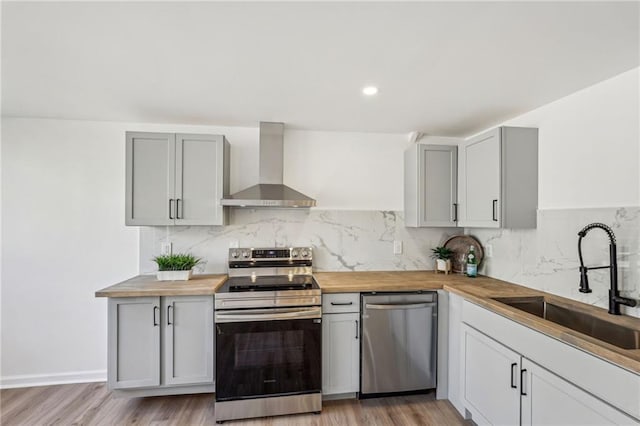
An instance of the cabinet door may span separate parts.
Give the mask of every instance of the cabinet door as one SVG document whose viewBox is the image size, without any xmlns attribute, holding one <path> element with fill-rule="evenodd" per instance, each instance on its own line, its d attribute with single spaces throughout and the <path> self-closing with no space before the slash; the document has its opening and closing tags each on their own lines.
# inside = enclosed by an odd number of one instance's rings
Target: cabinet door
<svg viewBox="0 0 640 426">
<path fill-rule="evenodd" d="M 463 325 L 464 383 L 464 398 L 466 407 L 472 414 L 472 419 L 476 424 L 509 425 L 517 425 L 520 421 L 520 392 L 519 387 L 520 355 L 514 352 L 468 326 Z"/>
<path fill-rule="evenodd" d="M 223 136 L 177 134 L 176 139 L 176 225 L 223 225 L 223 208 L 219 202 L 223 198 L 224 164 L 224 140 Z"/>
<path fill-rule="evenodd" d="M 164 297 L 162 306 L 164 334 L 164 372 L 163 383 L 167 385 L 213 383 L 214 377 L 214 349 L 213 296 L 177 296 L 175 297 Z"/>
<path fill-rule="evenodd" d="M 147 387 L 160 385 L 160 297 L 155 297 L 109 298 L 108 303 L 108 382 L 111 389 Z"/>
<path fill-rule="evenodd" d="M 455 227 L 457 219 L 457 147 L 441 145 L 420 145 L 419 186 L 420 190 L 418 207 L 419 211 L 419 226 L 444 226 Z"/>
<path fill-rule="evenodd" d="M 448 325 L 447 329 L 448 333 L 448 399 L 457 410 L 464 416 L 464 403 L 462 402 L 463 382 L 463 377 L 461 373 L 463 359 L 461 347 L 462 339 L 462 308 L 463 300 L 461 296 L 453 293 L 448 293 Z"/>
<path fill-rule="evenodd" d="M 156 133 L 126 132 L 126 191 L 125 206 L 126 212 L 125 225 L 170 225 L 174 223 L 175 207 L 174 185 L 175 179 L 175 138 L 174 134 Z"/>
<path fill-rule="evenodd" d="M 322 387 L 324 395 L 359 392 L 360 342 L 360 318 L 359 313 L 343 313 L 341 314 L 331 314 L 323 315 L 323 330 L 322 362 L 323 380 Z"/>
<path fill-rule="evenodd" d="M 501 180 L 501 132 L 499 128 L 473 138 L 463 144 L 460 167 L 463 172 L 460 188 L 460 226 L 469 226 L 495 228 L 500 226 Z"/>
<path fill-rule="evenodd" d="M 522 366 L 524 382 L 522 386 L 523 390 L 522 403 L 522 425 L 574 425 L 578 426 L 595 425 L 640 424 L 640 422 L 625 415 L 599 399 L 523 357 Z"/>
</svg>

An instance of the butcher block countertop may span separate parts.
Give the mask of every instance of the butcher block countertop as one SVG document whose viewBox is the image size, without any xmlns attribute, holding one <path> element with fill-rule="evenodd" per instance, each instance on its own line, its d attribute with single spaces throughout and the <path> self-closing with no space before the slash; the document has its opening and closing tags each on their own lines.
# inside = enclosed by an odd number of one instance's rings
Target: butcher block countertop
<svg viewBox="0 0 640 426">
<path fill-rule="evenodd" d="M 381 291 L 407 291 L 443 289 L 461 296 L 470 301 L 528 327 L 588 352 L 640 375 L 640 350 L 623 349 L 527 313 L 494 300 L 497 297 L 524 297 L 535 296 L 544 297 L 547 301 L 598 317 L 604 320 L 634 329 L 640 329 L 640 318 L 611 315 L 604 309 L 507 282 L 487 277 L 470 278 L 459 274 L 437 274 L 432 271 L 387 271 L 373 272 L 319 272 L 314 274 L 324 294 L 334 293 Z"/>
<path fill-rule="evenodd" d="M 155 296 L 207 295 L 213 295 L 216 291 L 227 279 L 227 274 L 205 274 L 201 275 L 193 275 L 189 281 L 157 281 L 156 275 L 140 275 L 119 283 L 100 290 L 95 293 L 95 297 L 132 297 Z"/>
<path fill-rule="evenodd" d="M 472 282 L 476 283 L 485 282 L 494 282 L 498 280 L 486 277 L 469 278 L 460 274 L 452 274 L 446 275 L 442 273 L 437 274 L 433 271 L 370 271 L 366 272 L 315 272 L 314 276 L 322 290 L 323 294 L 330 293 L 385 291 L 407 291 L 443 289 L 444 285 L 450 284 L 455 285 Z"/>
</svg>

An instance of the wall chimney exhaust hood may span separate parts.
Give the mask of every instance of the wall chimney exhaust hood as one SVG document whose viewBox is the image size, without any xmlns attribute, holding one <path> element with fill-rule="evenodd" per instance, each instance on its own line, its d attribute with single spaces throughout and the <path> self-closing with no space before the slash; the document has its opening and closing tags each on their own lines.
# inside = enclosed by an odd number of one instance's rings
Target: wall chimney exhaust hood
<svg viewBox="0 0 640 426">
<path fill-rule="evenodd" d="M 259 151 L 259 183 L 222 199 L 220 205 L 236 207 L 284 207 L 289 208 L 312 207 L 316 206 L 316 200 L 305 195 L 283 184 L 283 145 L 284 123 L 260 122 Z"/>
</svg>

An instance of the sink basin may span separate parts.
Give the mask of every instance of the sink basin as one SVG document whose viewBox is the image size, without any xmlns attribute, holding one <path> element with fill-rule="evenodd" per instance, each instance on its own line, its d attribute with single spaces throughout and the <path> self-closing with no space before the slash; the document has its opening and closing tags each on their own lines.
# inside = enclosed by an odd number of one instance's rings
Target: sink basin
<svg viewBox="0 0 640 426">
<path fill-rule="evenodd" d="M 597 317 L 548 302 L 542 297 L 521 297 L 517 298 L 511 297 L 509 298 L 494 298 L 494 300 L 576 331 L 611 344 L 623 349 L 640 349 L 640 330 L 629 328 L 606 321 Z"/>
</svg>

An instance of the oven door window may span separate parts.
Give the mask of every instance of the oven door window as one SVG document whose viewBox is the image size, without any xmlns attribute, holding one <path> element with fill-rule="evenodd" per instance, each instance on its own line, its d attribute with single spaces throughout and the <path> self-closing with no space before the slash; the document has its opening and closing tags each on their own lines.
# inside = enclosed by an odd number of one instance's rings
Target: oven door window
<svg viewBox="0 0 640 426">
<path fill-rule="evenodd" d="M 284 395 L 317 392 L 321 392 L 321 325 L 319 320 L 305 319 L 301 320 L 282 320 L 217 324 L 216 349 L 216 400 L 225 400 L 264 396 Z"/>
</svg>

